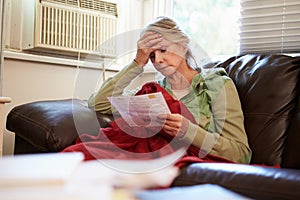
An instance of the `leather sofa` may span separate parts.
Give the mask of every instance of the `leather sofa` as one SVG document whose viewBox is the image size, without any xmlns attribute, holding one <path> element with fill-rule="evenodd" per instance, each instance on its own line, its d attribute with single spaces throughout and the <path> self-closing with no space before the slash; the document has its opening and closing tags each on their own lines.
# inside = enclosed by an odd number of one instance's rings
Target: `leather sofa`
<svg viewBox="0 0 300 200">
<path fill-rule="evenodd" d="M 235 83 L 240 97 L 245 117 L 245 126 L 253 156 L 250 164 L 198 163 L 194 163 L 182 168 L 179 176 L 174 181 L 171 187 L 180 186 L 186 186 L 209 183 L 219 185 L 253 199 L 300 199 L 300 193 L 300 92 L 300 57 L 295 57 L 279 54 L 246 54 L 232 57 L 225 61 L 214 64 L 209 67 L 223 67 Z M 74 143 L 79 134 L 86 133 L 96 135 L 100 127 L 106 127 L 113 117 L 99 114 L 87 107 L 86 101 L 78 99 L 66 99 L 64 100 L 53 100 L 33 102 L 14 107 L 8 114 L 6 128 L 15 133 L 15 154 L 34 153 L 57 152 Z"/>
</svg>

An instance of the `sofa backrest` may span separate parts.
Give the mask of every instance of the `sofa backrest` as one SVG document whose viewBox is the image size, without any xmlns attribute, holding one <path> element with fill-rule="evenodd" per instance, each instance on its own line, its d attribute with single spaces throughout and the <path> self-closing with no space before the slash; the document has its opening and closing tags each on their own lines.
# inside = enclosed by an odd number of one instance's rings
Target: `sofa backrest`
<svg viewBox="0 0 300 200">
<path fill-rule="evenodd" d="M 223 67 L 228 73 L 235 83 L 239 94 L 245 118 L 245 128 L 248 136 L 250 148 L 253 152 L 251 163 L 256 164 L 262 164 L 271 165 L 282 164 L 285 146 L 288 135 L 292 133 L 288 131 L 294 117 L 299 97 L 300 57 L 297 58 L 284 55 L 254 55 L 250 54 L 248 55 L 238 56 L 230 58 L 224 62 L 218 64 L 216 67 Z M 292 149 L 300 151 L 300 147 L 296 146 Z"/>
<path fill-rule="evenodd" d="M 288 131 L 288 135 L 287 139 L 283 156 L 282 165 L 282 167 L 289 168 L 293 168 L 300 169 L 300 121 L 300 97 L 297 109 L 295 114 L 292 119 L 291 124 Z M 300 85 L 297 87 L 300 88 Z"/>
</svg>

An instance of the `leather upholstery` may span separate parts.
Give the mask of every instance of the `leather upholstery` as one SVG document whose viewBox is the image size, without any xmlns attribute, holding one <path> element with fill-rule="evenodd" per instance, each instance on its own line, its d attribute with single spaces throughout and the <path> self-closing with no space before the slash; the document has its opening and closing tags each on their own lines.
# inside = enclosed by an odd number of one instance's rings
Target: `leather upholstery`
<svg viewBox="0 0 300 200">
<path fill-rule="evenodd" d="M 283 55 L 254 55 L 237 56 L 215 65 L 214 67 L 223 67 L 235 83 L 240 97 L 245 117 L 245 126 L 250 146 L 253 151 L 252 165 L 210 163 L 196 163 L 183 168 L 180 175 L 174 180 L 173 186 L 182 186 L 206 183 L 218 184 L 224 187 L 255 199 L 300 199 L 300 192 L 296 189 L 300 187 L 300 101 L 299 97 L 300 91 L 300 57 L 291 57 Z M 42 152 L 59 151 L 73 143 L 78 135 L 85 132 L 92 134 L 97 133 L 100 127 L 107 126 L 112 117 L 98 114 L 87 107 L 84 100 L 66 100 L 34 102 L 17 106 L 10 111 L 7 118 L 7 129 L 16 133 L 16 140 L 15 153 Z M 262 164 L 269 165 L 280 164 L 282 168 L 263 167 Z M 260 166 L 253 165 L 258 163 Z"/>
<path fill-rule="evenodd" d="M 174 180 L 173 186 L 183 186 L 207 183 L 217 184 L 246 196 L 256 199 L 299 199 L 300 193 L 296 188 L 300 188 L 300 101 L 299 97 L 300 91 L 300 57 L 294 58 L 281 55 L 244 55 L 246 56 L 233 57 L 224 62 L 216 66 L 220 67 L 224 67 L 235 83 L 240 97 L 245 117 L 245 126 L 249 141 L 250 146 L 253 151 L 253 157 L 251 163 L 271 165 L 281 164 L 281 168 L 277 168 L 249 165 L 233 164 L 197 163 L 188 166 L 181 170 L 181 174 Z"/>
<path fill-rule="evenodd" d="M 99 131 L 100 127 L 105 127 L 112 120 L 112 116 L 107 116 L 96 113 L 87 107 L 87 103 L 83 100 L 75 99 L 67 99 L 63 100 L 54 100 L 33 102 L 17 106 L 11 110 L 7 117 L 7 123 L 6 128 L 16 134 L 15 154 L 28 153 L 53 152 L 57 152 L 74 143 L 79 134 L 86 133 L 97 135 Z"/>
<path fill-rule="evenodd" d="M 200 163 L 196 164 L 192 164 L 182 170 L 180 176 L 175 181 L 172 186 L 188 186 L 200 184 L 217 184 L 235 192 L 254 199 L 260 199 L 264 200 L 269 199 L 275 200 L 292 199 L 299 199 L 300 195 L 300 190 L 295 189 L 300 187 L 300 170 L 292 169 L 283 169 L 260 166 L 254 166 L 242 164 L 206 163 Z"/>
<path fill-rule="evenodd" d="M 300 98 L 299 100 L 298 107 L 296 111 L 296 113 L 292 118 L 292 120 L 288 131 L 288 135 L 287 140 L 285 144 L 285 149 L 283 155 L 282 167 L 300 169 L 300 120 Z M 300 88 L 300 85 L 297 87 Z"/>
<path fill-rule="evenodd" d="M 300 58 L 294 59 L 288 56 L 280 55 L 244 55 L 246 56 L 233 57 L 220 64 L 219 67 L 224 67 L 235 83 L 240 97 L 245 118 L 245 126 L 250 146 L 253 152 L 251 163 L 271 165 L 281 164 L 282 156 L 284 148 L 284 144 L 287 138 L 289 128 L 298 102 L 300 91 L 299 83 L 300 71 Z M 300 151 L 300 146 L 297 150 Z"/>
</svg>

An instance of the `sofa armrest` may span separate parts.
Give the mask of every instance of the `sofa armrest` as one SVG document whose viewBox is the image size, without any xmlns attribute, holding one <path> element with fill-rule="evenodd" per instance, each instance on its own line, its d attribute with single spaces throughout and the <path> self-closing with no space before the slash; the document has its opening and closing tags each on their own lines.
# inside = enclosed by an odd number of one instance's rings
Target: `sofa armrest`
<svg viewBox="0 0 300 200">
<path fill-rule="evenodd" d="M 294 169 L 274 168 L 254 165 L 238 164 L 216 163 L 195 163 L 183 168 L 180 175 L 174 180 L 173 186 L 186 186 L 209 183 L 210 184 L 217 184 L 235 192 L 256 199 L 300 199 L 300 190 L 295 188 L 300 188 L 300 171 Z"/>
<path fill-rule="evenodd" d="M 63 100 L 57 100 L 39 101 L 28 103 L 14 107 L 9 113 L 7 117 L 6 128 L 10 131 L 15 132 L 16 136 L 33 146 L 38 152 L 57 152 L 62 150 L 66 147 L 74 144 L 79 135 L 85 133 L 93 135 L 97 135 L 100 128 L 108 125 L 112 117 L 97 113 L 88 107 L 86 101 L 78 99 L 67 99 Z M 17 152 L 23 152 L 23 150 L 18 150 Z"/>
</svg>

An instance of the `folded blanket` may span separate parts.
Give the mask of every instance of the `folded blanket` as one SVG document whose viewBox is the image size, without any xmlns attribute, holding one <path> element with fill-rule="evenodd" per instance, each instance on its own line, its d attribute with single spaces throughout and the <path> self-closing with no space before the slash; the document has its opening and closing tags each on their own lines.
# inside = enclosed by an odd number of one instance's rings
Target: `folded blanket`
<svg viewBox="0 0 300 200">
<path fill-rule="evenodd" d="M 64 149 L 63 152 L 83 152 L 85 156 L 85 160 L 102 159 L 139 159 L 137 160 L 146 159 L 154 159 L 171 154 L 177 150 L 182 148 L 186 148 L 186 153 L 176 162 L 176 166 L 181 167 L 194 162 L 232 162 L 222 158 L 201 152 L 199 148 L 196 147 L 184 140 L 181 140 L 175 137 L 172 137 L 165 133 L 161 128 L 155 127 L 130 127 L 122 118 L 118 118 L 111 122 L 109 127 L 101 128 L 98 135 L 94 136 L 88 134 L 82 134 L 77 140 L 75 144 Z M 172 114 L 173 113 L 178 113 L 189 119 L 192 123 L 196 123 L 196 122 L 193 116 L 186 107 L 186 106 L 179 101 L 175 99 L 164 89 L 156 83 L 152 82 L 143 85 L 140 91 L 137 92 L 136 95 L 147 94 L 157 92 L 162 92 L 163 95 Z M 199 157 L 199 155 L 206 155 L 203 157 Z"/>
</svg>

